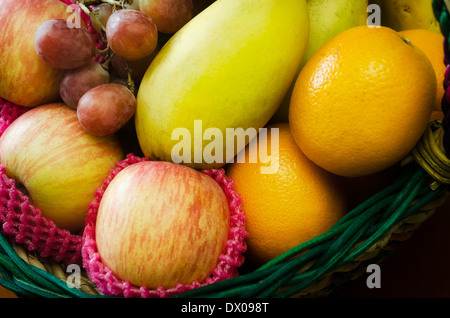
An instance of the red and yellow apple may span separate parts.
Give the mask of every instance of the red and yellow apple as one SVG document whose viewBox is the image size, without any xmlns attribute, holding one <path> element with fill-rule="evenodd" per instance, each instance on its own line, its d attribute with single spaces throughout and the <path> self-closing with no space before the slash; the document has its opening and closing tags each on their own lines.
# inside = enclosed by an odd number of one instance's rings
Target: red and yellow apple
<svg viewBox="0 0 450 318">
<path fill-rule="evenodd" d="M 99 205 L 95 229 L 97 248 L 103 264 L 112 271 L 117 278 L 131 283 L 137 286 L 146 286 L 153 289 L 161 286 L 165 288 L 175 287 L 176 283 L 189 284 L 195 281 L 202 282 L 209 276 L 219 261 L 219 255 L 225 251 L 230 223 L 230 212 L 227 199 L 221 187 L 213 178 L 186 166 L 164 161 L 145 161 L 128 166 L 117 174 L 106 189 Z"/>
<path fill-rule="evenodd" d="M 2 0 L 0 7 L 0 97 L 21 106 L 32 107 L 52 102 L 59 101 L 59 84 L 64 71 L 52 67 L 40 59 L 35 50 L 34 46 L 35 34 L 40 25 L 47 20 L 55 18 L 67 19 L 73 14 L 74 10 L 68 10 L 68 6 L 58 0 L 26 0 L 22 1 L 12 0 Z"/>
<path fill-rule="evenodd" d="M 118 161 L 123 159 L 123 152 L 117 139 L 113 135 L 105 137 L 94 137 L 85 132 L 78 121 L 76 111 L 61 103 L 55 103 L 38 106 L 30 110 L 18 118 L 8 127 L 0 138 L 0 164 L 5 166 L 7 175 L 23 185 L 28 193 L 32 203 L 41 211 L 43 216 L 54 222 L 57 227 L 74 232 L 81 229 L 84 225 L 88 205 L 93 200 L 96 189 L 100 186 Z"/>
</svg>

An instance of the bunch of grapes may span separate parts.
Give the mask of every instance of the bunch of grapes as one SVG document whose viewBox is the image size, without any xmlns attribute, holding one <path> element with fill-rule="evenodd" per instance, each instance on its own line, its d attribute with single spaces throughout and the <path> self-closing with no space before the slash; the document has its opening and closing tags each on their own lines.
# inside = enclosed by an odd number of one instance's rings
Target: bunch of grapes
<svg viewBox="0 0 450 318">
<path fill-rule="evenodd" d="M 93 135 L 102 136 L 115 133 L 128 123 L 136 111 L 136 90 L 148 67 L 166 40 L 194 17 L 193 0 L 74 0 L 81 9 L 90 16 L 92 26 L 100 34 L 106 45 L 105 49 L 99 50 L 91 33 L 84 26 L 75 26 L 62 19 L 52 19 L 44 22 L 39 28 L 35 37 L 35 50 L 42 60 L 56 68 L 64 70 L 64 74 L 60 84 L 60 95 L 65 104 L 77 111 L 78 119 L 82 127 Z M 105 57 L 101 63 L 94 59 L 99 53 Z"/>
</svg>

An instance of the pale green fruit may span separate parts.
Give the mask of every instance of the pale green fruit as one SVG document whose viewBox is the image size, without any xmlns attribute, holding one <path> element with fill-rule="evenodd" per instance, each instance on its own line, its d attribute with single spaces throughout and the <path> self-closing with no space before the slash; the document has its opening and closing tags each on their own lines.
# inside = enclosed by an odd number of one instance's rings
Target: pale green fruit
<svg viewBox="0 0 450 318">
<path fill-rule="evenodd" d="M 225 138 L 227 129 L 248 128 L 258 129 L 264 127 L 273 115 L 287 92 L 299 68 L 308 43 L 309 31 L 309 17 L 305 0 L 218 0 L 194 18 L 175 34 L 161 50 L 151 64 L 140 85 L 137 98 L 137 109 L 135 119 L 137 135 L 142 150 L 146 157 L 157 160 L 173 161 L 172 151 L 182 140 L 173 140 L 172 134 L 181 128 L 190 134 L 191 149 L 189 159 L 180 163 L 199 169 L 222 167 L 245 146 L 237 147 L 227 155 L 226 148 L 230 141 Z M 215 140 L 214 155 L 219 154 L 223 157 L 210 163 L 201 158 L 202 151 L 213 142 L 197 135 L 194 129 L 194 120 L 200 120 L 203 132 L 210 128 L 222 134 L 223 140 Z M 200 160 L 195 160 L 194 155 L 200 152 Z M 200 137 L 200 143 L 195 142 L 194 137 Z"/>
<path fill-rule="evenodd" d="M 413 29 L 425 29 L 440 33 L 440 26 L 434 15 L 432 5 L 433 0 L 370 0 L 370 3 L 379 5 L 381 10 L 381 25 L 389 27 L 397 31 L 401 31 Z"/>
<path fill-rule="evenodd" d="M 301 65 L 297 74 L 297 78 L 303 66 L 317 50 L 334 37 L 345 30 L 367 23 L 368 14 L 367 10 L 368 4 L 368 0 L 307 0 L 310 19 L 310 33 L 308 46 Z M 288 122 L 289 104 L 295 81 L 293 81 L 289 91 L 273 118 L 272 122 Z"/>
</svg>

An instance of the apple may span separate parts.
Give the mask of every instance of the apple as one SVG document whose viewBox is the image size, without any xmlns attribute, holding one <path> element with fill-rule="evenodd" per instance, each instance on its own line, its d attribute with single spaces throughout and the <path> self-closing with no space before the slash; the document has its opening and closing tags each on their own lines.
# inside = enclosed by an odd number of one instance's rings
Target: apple
<svg viewBox="0 0 450 318">
<path fill-rule="evenodd" d="M 0 164 L 4 165 L 8 176 L 14 179 L 24 187 L 34 205 L 41 211 L 43 216 L 54 222 L 57 227 L 75 232 L 83 227 L 89 203 L 93 200 L 95 191 L 103 182 L 117 162 L 123 158 L 123 153 L 116 136 L 98 137 L 92 136 L 85 132 L 78 121 L 76 111 L 61 103 L 42 105 L 31 109 L 17 119 L 8 127 L 0 138 Z"/>
<path fill-rule="evenodd" d="M 106 189 L 99 204 L 95 227 L 95 238 L 99 255 L 103 264 L 119 279 L 127 281 L 136 286 L 145 286 L 152 289 L 160 287 L 173 288 L 177 283 L 189 284 L 195 281 L 202 282 L 208 277 L 219 262 L 219 255 L 225 251 L 230 225 L 230 210 L 224 191 L 214 179 L 194 169 L 175 163 L 160 161 L 144 161 L 127 166 L 116 175 Z"/>
<path fill-rule="evenodd" d="M 21 106 L 32 107 L 52 102 L 59 101 L 59 83 L 63 75 L 63 71 L 50 66 L 39 58 L 34 48 L 34 41 L 35 35 L 40 25 L 48 19 L 67 19 L 75 13 L 65 4 L 57 0 L 28 0 L 24 1 L 10 0 L 2 0 L 0 7 L 0 41 L 1 45 L 0 56 L 0 97 Z"/>
</svg>

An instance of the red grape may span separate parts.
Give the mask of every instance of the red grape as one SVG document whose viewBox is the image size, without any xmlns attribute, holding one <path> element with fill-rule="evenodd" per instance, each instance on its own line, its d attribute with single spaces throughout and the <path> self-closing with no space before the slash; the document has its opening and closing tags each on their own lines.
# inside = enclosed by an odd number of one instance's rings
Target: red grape
<svg viewBox="0 0 450 318">
<path fill-rule="evenodd" d="M 134 95 L 128 88 L 123 85 L 114 83 L 108 83 L 93 88 L 84 94 L 78 103 L 77 112 L 78 119 L 82 127 L 90 134 L 98 136 L 103 136 L 115 133 L 127 123 L 133 116 L 136 110 L 136 99 Z"/>
<path fill-rule="evenodd" d="M 66 20 L 62 19 L 50 19 L 41 24 L 36 33 L 35 38 L 35 48 L 38 55 L 43 60 L 56 68 L 65 69 L 71 69 L 81 67 L 91 62 L 95 55 L 96 43 L 94 39 L 87 29 L 80 27 L 69 27 Z"/>
<path fill-rule="evenodd" d="M 158 30 L 163 33 L 173 34 L 192 19 L 194 10 L 192 0 L 140 0 L 140 10 L 149 16 L 154 22 Z"/>
<path fill-rule="evenodd" d="M 135 83 L 139 83 L 142 79 L 146 71 L 151 63 L 158 52 L 158 47 L 152 54 L 142 59 L 135 61 L 128 61 L 116 55 L 111 59 L 111 63 L 112 67 L 115 72 L 119 77 L 124 79 L 128 79 L 128 72 L 126 68 L 126 61 L 128 65 L 128 67 L 131 71 L 131 78 Z"/>
<path fill-rule="evenodd" d="M 90 89 L 103 84 L 109 83 L 110 79 L 109 73 L 97 62 L 90 62 L 88 65 L 78 68 L 66 71 L 60 83 L 60 95 L 64 102 L 71 108 L 76 109 L 80 98 Z"/>
<path fill-rule="evenodd" d="M 111 4 L 107 3 L 103 3 L 98 5 L 92 10 L 92 13 L 96 16 L 98 20 L 102 25 L 104 27 L 106 27 L 107 22 L 112 14 L 113 12 L 113 7 Z M 96 30 L 96 31 L 100 33 L 101 29 L 100 25 L 99 27 L 94 21 L 92 24 Z M 92 18 L 91 21 L 93 20 Z"/>
<path fill-rule="evenodd" d="M 153 53 L 156 48 L 158 40 L 158 32 L 156 27 L 151 18 L 142 12 L 137 10 L 126 9 L 122 9 L 114 12 L 110 17 L 106 26 L 106 34 L 107 40 L 112 51 L 119 56 L 127 60 L 132 61 L 141 59 Z"/>
</svg>

